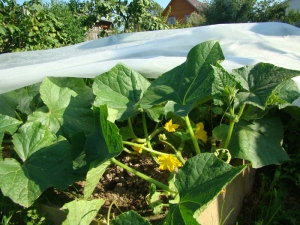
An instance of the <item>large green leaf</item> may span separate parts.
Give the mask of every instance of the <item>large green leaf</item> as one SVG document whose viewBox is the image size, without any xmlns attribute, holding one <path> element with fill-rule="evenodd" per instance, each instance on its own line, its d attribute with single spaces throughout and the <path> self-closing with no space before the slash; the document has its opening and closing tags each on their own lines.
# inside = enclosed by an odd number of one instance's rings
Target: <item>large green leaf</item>
<svg viewBox="0 0 300 225">
<path fill-rule="evenodd" d="M 214 71 L 214 81 L 212 85 L 213 89 L 212 89 L 214 97 L 217 95 L 221 96 L 225 96 L 231 94 L 233 93 L 228 93 L 228 90 L 229 86 L 232 90 L 236 90 L 236 92 L 239 85 L 238 82 L 233 75 L 229 74 L 221 65 L 217 63 L 216 66 L 212 66 Z"/>
<path fill-rule="evenodd" d="M 22 113 L 26 113 L 28 115 L 32 113 L 35 109 L 31 104 L 33 100 L 36 96 L 39 96 L 39 93 L 40 83 L 36 84 L 35 84 L 21 88 L 15 91 L 17 94 L 19 102 L 18 103 L 17 109 L 21 111 Z"/>
<path fill-rule="evenodd" d="M 41 127 L 41 126 L 39 122 L 35 122 L 31 123 L 25 123 L 19 131 L 19 133 L 16 133 L 13 137 L 13 143 L 15 147 L 15 150 L 23 162 L 32 154 L 40 149 L 50 145 L 56 141 L 57 140 L 55 136 L 47 129 L 45 127 Z"/>
<path fill-rule="evenodd" d="M 92 220 L 96 217 L 98 212 L 105 201 L 106 200 L 100 199 L 94 199 L 90 201 L 82 200 L 75 200 L 65 204 L 62 208 L 67 214 L 67 217 L 65 221 L 63 221 L 62 225 L 86 225 L 91 224 Z"/>
<path fill-rule="evenodd" d="M 94 131 L 89 135 L 88 134 L 87 140 L 85 146 L 87 157 L 93 161 L 97 159 L 102 160 L 103 162 L 114 157 L 118 156 L 123 150 L 122 138 L 116 125 L 107 119 L 109 110 L 108 111 L 107 104 L 99 107 L 101 108 L 94 107 L 95 127 Z"/>
<path fill-rule="evenodd" d="M 104 173 L 106 171 L 107 167 L 111 165 L 111 161 L 109 160 L 104 161 L 100 159 L 100 160 L 98 159 L 91 163 L 89 170 L 86 176 L 86 181 L 84 189 L 84 198 L 87 199 L 88 199 L 93 192 L 97 184 Z"/>
<path fill-rule="evenodd" d="M 28 208 L 48 187 L 55 187 L 62 190 L 75 181 L 75 178 L 71 172 L 72 170 L 72 161 L 70 151 L 70 146 L 67 140 L 63 139 L 58 140 L 51 134 L 47 128 L 40 126 L 38 122 L 25 124 L 20 130 L 20 134 L 14 134 L 14 143 L 16 151 L 22 160 L 22 163 L 10 158 L 0 162 L 0 186 L 4 195 L 10 197 L 14 202 Z"/>
<path fill-rule="evenodd" d="M 18 128 L 22 122 L 16 119 L 9 116 L 3 115 L 0 114 L 0 132 L 7 132 L 12 135 Z"/>
<path fill-rule="evenodd" d="M 107 119 L 109 117 L 107 105 L 103 105 L 99 107 L 101 108 L 94 107 L 95 121 L 95 129 L 87 138 L 85 147 L 88 161 L 92 162 L 89 169 L 86 180 L 86 184 L 84 192 L 85 198 L 88 198 L 94 189 L 99 180 L 105 171 L 105 169 L 111 164 L 110 159 L 119 155 L 123 150 L 122 138 L 116 125 Z"/>
<path fill-rule="evenodd" d="M 0 114 L 0 161 L 2 161 L 3 160 L 2 155 L 2 151 L 3 147 L 1 147 L 2 145 L 3 140 L 5 132 L 6 133 L 8 133 L 12 135 L 14 134 L 22 122 L 9 116 Z"/>
<path fill-rule="evenodd" d="M 170 210 L 164 222 L 165 225 L 172 225 L 176 224 L 185 225 L 199 225 L 195 218 L 198 218 L 200 214 L 216 196 L 220 193 L 222 189 L 247 167 L 247 165 L 237 167 L 233 167 L 217 158 L 214 154 L 208 153 L 204 153 L 189 159 L 184 166 L 180 169 L 176 178 L 175 184 L 178 190 L 180 197 L 180 201 L 177 203 L 170 203 Z"/>
<path fill-rule="evenodd" d="M 173 101 L 178 105 L 174 107 L 176 115 L 187 115 L 193 105 L 197 102 L 206 100 L 212 96 L 212 84 L 214 80 L 212 65 L 215 65 L 225 59 L 219 42 L 215 41 L 207 41 L 193 47 L 188 54 L 186 62 L 165 73 L 159 77 L 153 82 L 145 93 L 142 99 L 138 103 L 139 106 L 143 108 L 150 108 L 154 105 L 169 101 Z"/>
<path fill-rule="evenodd" d="M 125 213 L 123 213 L 114 220 L 112 222 L 113 225 L 150 225 L 150 224 L 147 220 L 142 217 L 137 213 L 136 212 L 131 210 Z"/>
<path fill-rule="evenodd" d="M 265 63 L 261 63 L 251 66 L 247 66 L 237 69 L 233 70 L 233 74 L 240 82 L 243 89 L 240 93 L 236 96 L 239 102 L 250 104 L 263 109 L 267 106 L 269 99 L 272 95 L 278 85 L 279 85 L 285 80 L 300 75 L 300 71 L 285 69 L 286 68 L 277 67 L 271 64 Z"/>
<path fill-rule="evenodd" d="M 93 130 L 93 114 L 91 109 L 91 105 L 94 99 L 94 97 L 91 89 L 85 85 L 82 79 L 76 78 L 62 78 L 46 77 L 41 85 L 40 90 L 41 97 L 47 107 L 43 107 L 28 117 L 28 122 L 39 121 L 50 129 L 54 133 L 62 134 L 66 136 L 82 131 L 89 133 Z"/>
<path fill-rule="evenodd" d="M 259 168 L 267 165 L 274 164 L 279 164 L 284 161 L 289 160 L 288 156 L 281 146 L 281 144 L 283 137 L 283 128 L 281 122 L 279 118 L 271 117 L 273 118 L 265 118 L 258 120 L 254 122 L 249 122 L 242 120 L 236 124 L 233 131 L 232 138 L 228 147 L 233 158 L 240 158 L 245 159 L 251 161 L 254 168 Z"/>
<path fill-rule="evenodd" d="M 71 150 L 71 154 L 73 162 L 73 166 L 74 172 L 79 173 L 81 173 L 84 177 L 82 178 L 84 178 L 89 166 L 87 161 L 86 158 L 85 148 L 86 138 L 87 138 L 84 132 L 82 130 L 81 132 L 75 133 L 70 136 Z"/>
<path fill-rule="evenodd" d="M 279 106 L 280 109 L 289 106 L 291 106 L 294 101 L 300 97 L 300 84 L 291 79 L 289 79 L 279 84 L 274 93 L 274 99 L 275 103 L 278 102 Z"/>
<path fill-rule="evenodd" d="M 15 117 L 15 111 L 18 104 L 18 100 L 17 93 L 13 91 L 12 92 L 8 92 L 3 94 L 0 94 L 0 106 L 1 104 L 0 110 L 0 114 L 7 115 L 11 117 Z"/>
<path fill-rule="evenodd" d="M 1 114 L 8 115 L 12 117 L 15 117 L 15 110 L 17 109 L 23 113 L 26 113 L 27 115 L 31 114 L 34 109 L 33 109 L 31 105 L 32 101 L 39 93 L 39 88 L 40 84 L 35 84 L 33 85 L 27 86 L 10 92 L 6 93 L 0 95 L 0 106 L 1 104 L 0 112 Z"/>
<path fill-rule="evenodd" d="M 140 99 L 147 88 L 149 87 L 150 83 L 141 75 L 137 72 L 129 68 L 121 63 L 119 63 L 109 71 L 103 74 L 96 77 L 93 86 L 93 90 L 96 96 L 94 105 L 97 106 L 107 104 L 109 108 L 118 109 L 118 115 L 117 120 L 124 120 L 133 116 L 139 113 L 139 112 L 134 106 Z"/>
</svg>

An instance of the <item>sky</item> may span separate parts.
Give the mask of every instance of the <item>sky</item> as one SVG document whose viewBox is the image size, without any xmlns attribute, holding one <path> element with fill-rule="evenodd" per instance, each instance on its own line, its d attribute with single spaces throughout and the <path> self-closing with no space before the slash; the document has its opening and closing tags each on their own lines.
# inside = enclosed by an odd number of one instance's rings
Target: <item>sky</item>
<svg viewBox="0 0 300 225">
<path fill-rule="evenodd" d="M 157 3 L 161 5 L 161 7 L 165 8 L 171 0 L 155 0 Z M 25 0 L 16 0 L 18 4 L 22 5 L 24 1 Z M 49 2 L 52 0 L 43 0 L 43 2 Z M 64 1 L 69 1 L 67 0 L 61 0 Z"/>
</svg>

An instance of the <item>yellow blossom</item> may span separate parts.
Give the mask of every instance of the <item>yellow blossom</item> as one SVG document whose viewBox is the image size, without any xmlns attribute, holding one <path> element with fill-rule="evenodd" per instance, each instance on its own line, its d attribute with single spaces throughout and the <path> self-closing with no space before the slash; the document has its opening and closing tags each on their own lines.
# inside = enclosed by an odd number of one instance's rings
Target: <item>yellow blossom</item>
<svg viewBox="0 0 300 225">
<path fill-rule="evenodd" d="M 172 124 L 172 118 L 170 121 L 165 124 L 164 128 L 169 132 L 175 132 L 176 130 L 180 125 L 176 124 Z"/>
<path fill-rule="evenodd" d="M 158 156 L 158 160 L 160 163 L 159 169 L 162 170 L 170 170 L 168 171 L 173 172 L 176 167 L 182 166 L 181 162 L 175 157 L 172 155 L 160 155 L 162 156 Z"/>
<path fill-rule="evenodd" d="M 133 150 L 141 154 L 143 149 L 141 148 L 145 145 L 141 144 L 139 144 L 140 147 L 132 146 L 131 147 Z M 130 141 L 134 143 L 134 140 Z"/>
<path fill-rule="evenodd" d="M 207 133 L 204 129 L 204 124 L 202 122 L 198 122 L 200 123 L 196 124 L 196 128 L 195 135 L 196 139 L 199 139 L 206 143 L 207 139 Z"/>
</svg>

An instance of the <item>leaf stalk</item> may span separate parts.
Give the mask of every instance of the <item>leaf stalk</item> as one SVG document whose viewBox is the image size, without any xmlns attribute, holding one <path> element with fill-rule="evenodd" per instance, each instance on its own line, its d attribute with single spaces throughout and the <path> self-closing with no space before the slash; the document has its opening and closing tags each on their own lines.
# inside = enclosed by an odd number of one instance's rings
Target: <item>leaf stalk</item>
<svg viewBox="0 0 300 225">
<path fill-rule="evenodd" d="M 194 131 L 193 130 L 188 116 L 186 116 L 184 117 L 188 130 L 190 135 L 195 149 L 197 155 L 200 154 L 201 154 L 200 148 L 198 144 L 197 140 L 194 134 Z"/>
<path fill-rule="evenodd" d="M 130 172 L 151 183 L 152 183 L 158 187 L 159 187 L 168 192 L 171 192 L 176 193 L 176 192 L 172 190 L 166 185 L 144 174 L 122 163 L 116 159 L 114 158 L 112 158 L 111 161 L 122 168 L 125 169 Z"/>
</svg>

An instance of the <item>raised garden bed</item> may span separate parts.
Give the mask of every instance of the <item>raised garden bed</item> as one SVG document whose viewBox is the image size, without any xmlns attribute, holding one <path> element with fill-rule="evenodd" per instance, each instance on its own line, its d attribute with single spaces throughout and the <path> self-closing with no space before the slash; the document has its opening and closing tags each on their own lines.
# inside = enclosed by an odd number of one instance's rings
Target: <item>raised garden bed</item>
<svg viewBox="0 0 300 225">
<path fill-rule="evenodd" d="M 85 80 L 77 78 L 60 78 L 48 77 L 39 85 L 35 85 L 0 96 L 8 105 L 1 112 L 0 118 L 2 122 L 0 129 L 1 144 L 12 146 L 14 154 L 0 162 L 0 185 L 2 193 L 21 206 L 30 207 L 44 193 L 53 187 L 57 194 L 61 194 L 58 190 L 66 190 L 71 184 L 80 189 L 78 198 L 61 206 L 68 214 L 63 224 L 89 223 L 98 216 L 98 212 L 108 207 L 107 213 L 103 213 L 104 219 L 111 220 L 113 224 L 122 224 L 127 220 L 137 224 L 150 224 L 145 218 L 154 218 L 148 212 L 161 216 L 164 224 L 183 224 L 214 223 L 227 219 L 229 224 L 236 219 L 243 197 L 246 193 L 242 187 L 233 212 L 231 184 L 238 182 L 250 165 L 232 165 L 235 159 L 248 160 L 253 168 L 258 168 L 272 164 L 277 164 L 290 159 L 282 147 L 283 131 L 282 121 L 278 113 L 279 109 L 288 108 L 291 115 L 299 108 L 292 107 L 292 102 L 300 96 L 298 86 L 291 78 L 300 75 L 299 71 L 285 69 L 266 63 L 262 63 L 237 69 L 230 74 L 218 63 L 225 59 L 218 41 L 209 41 L 200 44 L 191 49 L 186 62 L 165 73 L 151 82 L 125 65 L 119 64 L 106 73 L 99 75 L 93 80 Z M 206 209 L 218 205 L 216 214 L 209 214 L 213 220 L 208 222 L 202 221 Z M 125 212 L 113 219 L 110 208 L 115 205 Z M 220 212 L 221 199 L 225 191 L 225 206 Z M 149 205 L 149 211 L 143 206 L 146 201 Z M 24 93 L 29 93 L 24 100 Z M 254 180 L 247 177 L 248 182 Z M 16 112 L 18 119 L 14 118 Z"/>
</svg>

